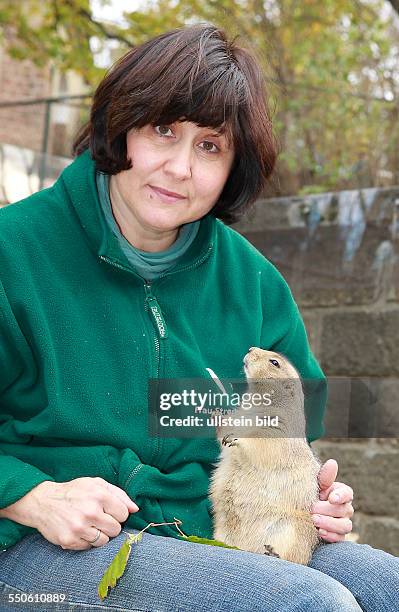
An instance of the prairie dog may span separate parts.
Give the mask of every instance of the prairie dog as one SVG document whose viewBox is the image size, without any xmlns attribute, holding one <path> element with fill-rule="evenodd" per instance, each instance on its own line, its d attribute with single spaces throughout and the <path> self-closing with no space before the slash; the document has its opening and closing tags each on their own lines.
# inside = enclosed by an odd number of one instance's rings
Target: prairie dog
<svg viewBox="0 0 399 612">
<path fill-rule="evenodd" d="M 250 552 L 273 555 L 295 563 L 308 564 L 313 551 L 319 540 L 317 530 L 312 520 L 310 510 L 313 503 L 317 501 L 319 488 L 317 479 L 320 463 L 307 444 L 305 430 L 304 399 L 301 381 L 296 370 L 288 360 L 280 354 L 252 346 L 244 358 L 244 368 L 250 393 L 271 393 L 272 404 L 267 411 L 270 415 L 278 415 L 279 428 L 267 427 L 267 432 L 254 428 L 250 433 L 259 437 L 238 437 L 233 432 L 223 437 L 220 459 L 211 478 L 210 493 L 214 517 L 214 538 L 228 544 Z M 241 406 L 234 416 L 242 415 L 244 411 Z M 217 431 L 219 439 L 223 436 L 223 429 Z M 254 416 L 254 411 L 245 414 Z"/>
</svg>

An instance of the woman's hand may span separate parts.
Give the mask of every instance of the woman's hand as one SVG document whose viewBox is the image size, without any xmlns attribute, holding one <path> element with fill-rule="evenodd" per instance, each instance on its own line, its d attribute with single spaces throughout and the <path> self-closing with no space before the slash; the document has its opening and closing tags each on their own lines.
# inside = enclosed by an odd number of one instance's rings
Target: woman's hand
<svg viewBox="0 0 399 612">
<path fill-rule="evenodd" d="M 349 486 L 339 482 L 334 482 L 338 472 L 338 465 L 335 460 L 329 459 L 321 468 L 318 475 L 319 486 L 320 488 L 319 501 L 314 504 L 312 508 L 313 521 L 318 528 L 320 537 L 327 542 L 336 542 L 345 540 L 345 535 L 351 532 L 352 528 L 352 519 L 354 512 L 352 504 L 353 498 L 353 490 Z"/>
<path fill-rule="evenodd" d="M 140 509 L 123 490 L 101 478 L 82 477 L 66 482 L 60 483 L 45 481 L 38 485 L 18 501 L 3 510 L 3 516 L 7 515 L 24 524 L 35 527 L 47 540 L 65 549 L 78 550 L 86 550 L 93 546 L 99 547 L 108 543 L 110 538 L 117 536 L 121 530 L 121 525 L 128 517 L 130 512 L 136 512 Z M 95 539 L 99 528 L 101 535 L 96 542 L 92 544 L 88 541 Z"/>
</svg>

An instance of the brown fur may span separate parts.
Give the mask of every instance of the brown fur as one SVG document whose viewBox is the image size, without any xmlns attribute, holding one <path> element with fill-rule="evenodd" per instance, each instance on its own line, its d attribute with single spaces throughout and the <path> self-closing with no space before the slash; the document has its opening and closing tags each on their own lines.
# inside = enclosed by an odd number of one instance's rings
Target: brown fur
<svg viewBox="0 0 399 612">
<path fill-rule="evenodd" d="M 245 368 L 249 389 L 253 393 L 271 392 L 272 404 L 267 410 L 271 415 L 279 414 L 279 429 L 267 428 L 268 437 L 245 437 L 229 436 L 228 441 L 232 445 L 222 447 L 221 458 L 211 478 L 210 494 L 214 515 L 214 538 L 247 551 L 264 554 L 275 554 L 283 559 L 307 565 L 318 542 L 318 534 L 312 520 L 310 511 L 312 504 L 318 500 L 318 484 L 316 479 L 321 465 L 306 442 L 305 432 L 304 400 L 301 382 L 295 369 L 281 354 L 252 347 L 244 358 Z M 235 416 L 248 413 L 254 418 L 255 411 L 246 412 L 241 407 Z M 220 428 L 217 433 L 220 438 L 230 432 Z M 270 358 L 279 361 L 280 369 L 271 363 Z M 295 431 L 295 437 L 288 437 L 287 433 Z M 281 380 L 278 384 L 272 384 L 275 379 Z"/>
</svg>

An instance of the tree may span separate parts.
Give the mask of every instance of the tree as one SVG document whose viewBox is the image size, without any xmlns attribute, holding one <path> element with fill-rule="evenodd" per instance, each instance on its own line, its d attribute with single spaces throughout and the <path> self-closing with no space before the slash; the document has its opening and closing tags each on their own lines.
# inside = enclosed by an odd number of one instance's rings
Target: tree
<svg viewBox="0 0 399 612">
<path fill-rule="evenodd" d="M 319 0 L 157 0 L 150 0 L 139 10 L 124 13 L 125 25 L 121 26 L 100 22 L 93 16 L 89 0 L 26 0 L 22 3 L 11 0 L 0 0 L 0 19 L 2 31 L 11 53 L 17 57 L 29 57 L 37 62 L 52 61 L 62 69 L 71 68 L 81 72 L 89 83 L 97 83 L 103 71 L 95 66 L 89 40 L 95 38 L 99 46 L 115 41 L 119 44 L 118 55 L 122 55 L 128 48 L 169 29 L 198 21 L 208 21 L 220 26 L 232 36 L 239 35 L 242 43 L 252 48 L 262 65 L 267 79 L 271 106 L 274 110 L 274 123 L 282 152 L 273 186 L 273 193 L 291 193 L 300 190 L 344 188 L 356 184 L 356 174 L 360 160 L 366 160 L 371 171 L 370 182 L 377 185 L 381 170 L 393 173 L 393 180 L 399 181 L 397 156 L 399 133 L 397 117 L 399 79 L 397 72 L 397 47 L 388 23 L 380 16 L 385 0 L 323 0 L 322 8 Z"/>
<path fill-rule="evenodd" d="M 11 56 L 17 59 L 29 59 L 41 67 L 51 61 L 61 70 L 72 69 L 82 74 L 87 82 L 97 82 L 103 71 L 96 69 L 93 59 L 93 54 L 90 47 L 90 37 L 99 37 L 103 40 L 117 40 L 123 45 L 130 45 L 131 41 L 125 39 L 121 29 L 111 25 L 106 25 L 94 19 L 89 0 L 24 0 L 24 2 L 15 2 L 15 0 L 0 0 L 0 30 L 3 45 Z"/>
</svg>

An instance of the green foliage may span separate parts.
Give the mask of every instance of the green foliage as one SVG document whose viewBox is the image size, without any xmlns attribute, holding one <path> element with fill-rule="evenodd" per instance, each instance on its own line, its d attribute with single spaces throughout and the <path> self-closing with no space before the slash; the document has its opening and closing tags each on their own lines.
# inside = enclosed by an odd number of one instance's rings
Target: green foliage
<svg viewBox="0 0 399 612">
<path fill-rule="evenodd" d="M 193 536 L 183 536 L 184 539 L 191 542 L 201 544 L 223 547 L 231 549 L 240 550 L 240 549 L 234 546 L 230 546 L 220 541 L 212 539 L 202 538 L 197 536 L 191 535 Z"/>
<path fill-rule="evenodd" d="M 324 185 L 305 185 L 298 191 L 298 195 L 301 196 L 309 195 L 313 194 L 324 193 L 328 191 L 328 187 Z"/>
<path fill-rule="evenodd" d="M 277 137 L 283 152 L 278 165 L 280 193 L 290 193 L 291 185 L 298 191 L 302 186 L 322 186 L 327 189 L 350 188 L 357 180 L 354 169 L 366 151 L 370 173 L 370 184 L 377 184 L 379 170 L 392 170 L 395 180 L 399 183 L 397 98 L 399 94 L 397 38 L 388 18 L 382 16 L 383 0 L 322 0 L 305 0 L 298 2 L 289 0 L 143 0 L 138 10 L 128 10 L 124 12 L 125 25 L 101 23 L 93 17 L 89 0 L 0 0 L 0 30 L 11 54 L 18 59 L 29 58 L 42 65 L 49 60 L 62 70 L 73 68 L 84 76 L 86 82 L 95 85 L 104 73 L 93 61 L 90 39 L 95 40 L 100 50 L 111 40 L 119 44 L 113 59 L 123 54 L 127 49 L 169 29 L 201 21 L 210 22 L 220 26 L 232 37 L 238 34 L 240 42 L 254 51 L 264 69 Z M 393 100 L 384 101 L 382 92 L 389 92 Z"/>
<path fill-rule="evenodd" d="M 100 598 L 103 599 L 108 595 L 108 590 L 116 586 L 117 581 L 124 573 L 131 550 L 131 545 L 134 543 L 138 543 L 142 538 L 142 534 L 141 532 L 136 535 L 134 534 L 129 534 L 111 563 L 106 570 L 102 577 L 98 587 L 98 593 Z"/>
<path fill-rule="evenodd" d="M 24 2 L 15 2 L 15 0 L 0 0 L 0 30 L 2 34 L 2 42 L 12 57 L 22 60 L 29 59 L 39 66 L 44 66 L 51 62 L 63 71 L 73 69 L 82 75 L 88 84 L 99 80 L 104 72 L 94 65 L 92 52 L 90 46 L 90 37 L 99 35 L 99 29 L 91 19 L 91 13 L 90 0 L 24 0 Z"/>
<path fill-rule="evenodd" d="M 174 525 L 179 532 L 182 538 L 193 543 L 217 546 L 239 550 L 237 547 L 227 545 L 220 541 L 205 538 L 201 538 L 197 536 L 186 536 L 179 527 L 182 522 L 178 519 L 174 519 L 173 523 L 149 523 L 143 530 L 136 534 L 128 533 L 128 537 L 123 543 L 118 552 L 105 572 L 102 577 L 98 587 L 98 591 L 99 597 L 103 600 L 108 594 L 108 590 L 115 587 L 118 579 L 123 575 L 130 555 L 132 544 L 140 542 L 143 536 L 143 532 L 150 527 L 162 525 Z"/>
</svg>

